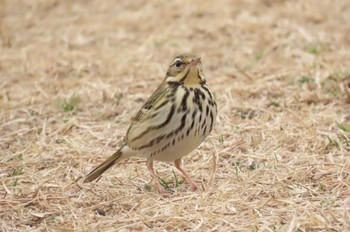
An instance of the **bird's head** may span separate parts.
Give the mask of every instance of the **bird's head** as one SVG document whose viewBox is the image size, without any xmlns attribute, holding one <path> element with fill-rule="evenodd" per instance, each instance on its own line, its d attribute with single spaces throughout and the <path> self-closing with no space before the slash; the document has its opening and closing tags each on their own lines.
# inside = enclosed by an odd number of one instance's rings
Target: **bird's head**
<svg viewBox="0 0 350 232">
<path fill-rule="evenodd" d="M 202 71 L 201 58 L 193 54 L 181 54 L 183 55 L 176 56 L 171 63 L 167 71 L 166 78 L 166 82 L 170 84 L 183 84 L 188 85 L 205 84 L 206 81 Z"/>
</svg>

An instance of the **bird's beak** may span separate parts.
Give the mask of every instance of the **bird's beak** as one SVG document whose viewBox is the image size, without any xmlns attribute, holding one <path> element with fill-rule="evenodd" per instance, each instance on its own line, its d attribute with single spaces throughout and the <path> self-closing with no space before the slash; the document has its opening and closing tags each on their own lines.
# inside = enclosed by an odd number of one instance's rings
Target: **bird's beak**
<svg viewBox="0 0 350 232">
<path fill-rule="evenodd" d="M 200 57 L 193 59 L 190 63 L 190 67 L 196 66 L 201 62 L 201 58 Z"/>
</svg>

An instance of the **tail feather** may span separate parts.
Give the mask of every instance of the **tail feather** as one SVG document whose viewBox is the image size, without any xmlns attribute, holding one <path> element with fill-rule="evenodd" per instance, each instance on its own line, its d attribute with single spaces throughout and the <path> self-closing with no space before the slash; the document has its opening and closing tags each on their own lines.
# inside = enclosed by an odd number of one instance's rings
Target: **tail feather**
<svg viewBox="0 0 350 232">
<path fill-rule="evenodd" d="M 116 163 L 118 161 L 122 158 L 122 153 L 120 148 L 119 150 L 97 167 L 88 174 L 83 182 L 84 183 L 90 182 L 94 180 Z"/>
</svg>

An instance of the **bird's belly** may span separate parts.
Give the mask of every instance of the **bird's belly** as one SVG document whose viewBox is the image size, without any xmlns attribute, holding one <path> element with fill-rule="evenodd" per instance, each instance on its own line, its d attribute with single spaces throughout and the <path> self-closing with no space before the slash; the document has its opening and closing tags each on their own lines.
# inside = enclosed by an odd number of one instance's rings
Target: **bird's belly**
<svg viewBox="0 0 350 232">
<path fill-rule="evenodd" d="M 148 159 L 153 160 L 167 162 L 171 162 L 176 160 L 188 154 L 198 147 L 204 140 L 210 132 L 209 127 L 204 123 L 195 123 L 195 126 L 191 127 L 190 119 L 186 124 L 185 128 L 173 137 L 163 140 L 159 143 L 153 146 L 143 150 L 141 150 L 137 156 Z"/>
<path fill-rule="evenodd" d="M 188 154 L 198 147 L 202 142 L 203 142 L 204 138 L 203 136 L 189 136 L 185 137 L 184 135 L 179 135 L 172 140 L 163 143 L 158 150 L 149 151 L 147 155 L 147 158 L 158 161 L 168 162 L 172 162 Z"/>
<path fill-rule="evenodd" d="M 167 120 L 162 120 L 164 123 L 149 127 L 149 131 L 142 130 L 141 136 L 139 135 L 129 138 L 131 142 L 128 145 L 134 149 L 136 156 L 150 160 L 169 162 L 174 161 L 188 154 L 198 147 L 209 134 L 211 132 L 216 116 L 216 106 L 210 98 L 209 94 L 202 93 L 201 95 L 199 90 L 196 91 L 192 90 L 188 95 L 187 106 L 183 102 L 183 98 L 179 98 L 177 104 L 180 107 L 171 107 L 170 113 L 164 114 L 167 116 Z"/>
</svg>

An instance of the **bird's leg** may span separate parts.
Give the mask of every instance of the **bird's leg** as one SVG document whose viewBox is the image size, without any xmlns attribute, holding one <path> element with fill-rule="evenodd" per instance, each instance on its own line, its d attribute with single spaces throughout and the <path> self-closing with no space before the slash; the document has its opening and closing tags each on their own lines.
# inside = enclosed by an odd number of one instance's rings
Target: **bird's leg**
<svg viewBox="0 0 350 232">
<path fill-rule="evenodd" d="M 153 161 L 151 160 L 147 160 L 147 167 L 153 178 L 156 183 L 159 193 L 163 194 L 166 193 L 166 190 L 161 186 L 159 181 L 158 178 L 158 177 L 153 168 Z"/>
<path fill-rule="evenodd" d="M 191 189 L 193 192 L 197 190 L 198 189 L 196 184 L 195 183 L 185 171 L 181 166 L 181 158 L 174 161 L 174 163 L 176 168 L 185 176 L 187 181 L 190 183 L 191 187 Z"/>
</svg>

